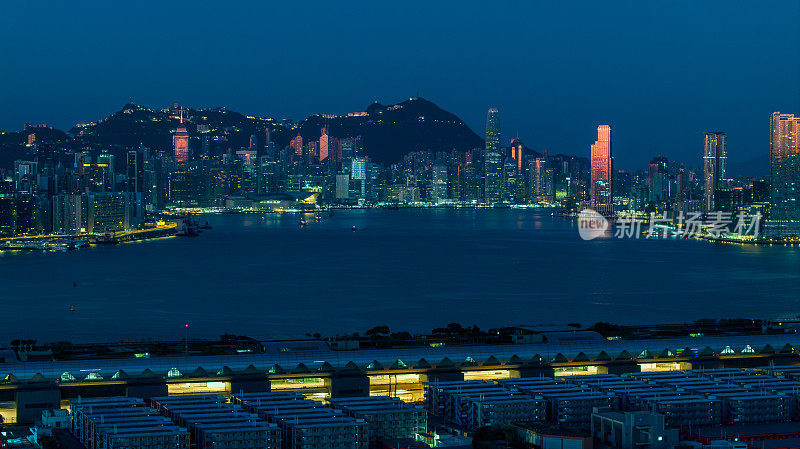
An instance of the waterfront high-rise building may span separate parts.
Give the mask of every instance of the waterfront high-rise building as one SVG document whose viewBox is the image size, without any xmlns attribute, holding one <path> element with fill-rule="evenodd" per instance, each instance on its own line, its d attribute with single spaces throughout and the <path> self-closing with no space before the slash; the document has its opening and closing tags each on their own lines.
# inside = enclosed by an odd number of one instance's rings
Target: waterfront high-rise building
<svg viewBox="0 0 800 449">
<path fill-rule="evenodd" d="M 60 194 L 53 197 L 52 202 L 53 214 L 52 212 L 53 226 L 53 232 L 59 234 L 72 235 L 79 234 L 85 231 L 87 227 L 87 195 Z"/>
<path fill-rule="evenodd" d="M 591 182 L 590 191 L 591 207 L 596 211 L 604 215 L 611 215 L 614 211 L 612 187 L 613 163 L 611 148 L 611 130 L 609 125 L 600 125 L 597 131 L 598 135 L 595 143 L 591 145 Z"/>
<path fill-rule="evenodd" d="M 486 134 L 484 156 L 484 196 L 487 203 L 500 201 L 502 174 L 503 170 L 501 148 L 500 149 L 501 135 L 499 111 L 495 108 L 490 108 L 487 113 L 486 126 Z"/>
<path fill-rule="evenodd" d="M 721 188 L 726 176 L 727 152 L 727 138 L 725 132 L 706 132 L 705 137 L 703 162 L 704 160 L 704 212 L 708 213 L 714 211 L 716 206 L 715 201 L 715 192 Z"/>
<path fill-rule="evenodd" d="M 175 162 L 179 165 L 184 165 L 188 162 L 189 152 L 189 135 L 187 129 L 184 125 L 182 115 L 182 111 L 181 113 L 180 123 L 173 137 L 173 143 Z"/>
<path fill-rule="evenodd" d="M 792 114 L 783 114 L 775 112 L 771 115 L 770 124 L 770 172 L 771 180 L 770 211 L 770 232 L 781 234 L 800 234 L 800 146 L 797 141 L 800 136 L 800 118 Z"/>
<path fill-rule="evenodd" d="M 88 196 L 87 210 L 88 212 L 87 228 L 88 232 L 98 234 L 123 231 L 130 229 L 131 212 L 130 207 L 131 202 L 128 193 L 96 193 Z"/>
<path fill-rule="evenodd" d="M 448 172 L 446 164 L 437 163 L 432 166 L 432 196 L 433 202 L 438 204 L 447 199 L 447 182 Z"/>
</svg>

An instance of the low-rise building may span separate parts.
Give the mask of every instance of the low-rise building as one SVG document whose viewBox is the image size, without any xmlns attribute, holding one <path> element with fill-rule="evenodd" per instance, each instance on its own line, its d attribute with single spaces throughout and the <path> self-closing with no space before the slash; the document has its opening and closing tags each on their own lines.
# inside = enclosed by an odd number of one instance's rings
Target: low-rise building
<svg viewBox="0 0 800 449">
<path fill-rule="evenodd" d="M 357 419 L 335 411 L 319 402 L 308 400 L 298 393 L 274 393 L 240 393 L 232 396 L 233 403 L 271 423 L 277 424 L 280 429 L 283 448 L 300 449 L 367 449 L 369 445 L 369 426 L 365 420 Z"/>
<path fill-rule="evenodd" d="M 280 431 L 277 425 L 265 422 L 256 415 L 242 411 L 241 407 L 230 404 L 221 396 L 209 395 L 188 395 L 186 396 L 158 397 L 150 399 L 154 408 L 177 424 L 185 427 L 190 431 L 192 444 L 195 449 L 215 449 L 219 448 L 232 449 L 281 449 Z"/>
<path fill-rule="evenodd" d="M 99 398 L 70 401 L 70 409 L 72 414 L 71 433 L 89 449 L 127 449 L 131 448 L 152 449 L 188 449 L 190 445 L 189 433 L 186 429 L 175 424 L 144 404 L 144 400 L 137 398 Z"/>
<path fill-rule="evenodd" d="M 670 448 L 679 441 L 678 429 L 665 429 L 665 419 L 663 414 L 646 411 L 616 411 L 609 409 L 598 409 L 594 410 L 591 419 L 591 433 L 594 440 L 617 449 L 665 449 Z"/>
</svg>

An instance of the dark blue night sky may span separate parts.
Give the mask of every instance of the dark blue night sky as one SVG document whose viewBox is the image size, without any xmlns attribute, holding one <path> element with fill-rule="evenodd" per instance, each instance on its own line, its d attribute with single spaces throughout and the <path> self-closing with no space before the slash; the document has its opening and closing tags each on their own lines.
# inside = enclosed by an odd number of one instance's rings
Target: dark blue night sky
<svg viewBox="0 0 800 449">
<path fill-rule="evenodd" d="M 731 161 L 745 161 L 768 152 L 768 115 L 775 110 L 800 113 L 800 1 L 638 1 L 497 2 L 493 1 L 357 2 L 6 2 L 0 7 L 0 129 L 17 130 L 26 122 L 45 122 L 61 128 L 107 116 L 130 100 L 158 108 L 176 101 L 192 106 L 220 106 L 255 114 L 300 119 L 317 112 L 341 113 L 364 109 L 372 100 L 392 104 L 418 94 L 457 114 L 482 136 L 486 109 L 493 106 L 501 110 L 504 144 L 517 133 L 533 149 L 587 155 L 599 123 L 611 123 L 618 168 L 640 168 L 658 153 L 694 164 L 699 163 L 704 130 L 727 130 Z"/>
</svg>

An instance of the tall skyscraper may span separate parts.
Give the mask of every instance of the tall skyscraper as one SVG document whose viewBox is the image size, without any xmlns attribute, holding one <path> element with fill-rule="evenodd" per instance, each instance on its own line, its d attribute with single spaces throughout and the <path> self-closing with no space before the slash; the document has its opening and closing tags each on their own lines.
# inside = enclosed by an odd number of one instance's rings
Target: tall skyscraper
<svg viewBox="0 0 800 449">
<path fill-rule="evenodd" d="M 499 111 L 495 108 L 490 108 L 487 113 L 486 126 L 486 133 L 484 157 L 484 181 L 485 198 L 486 202 L 496 202 L 500 200 L 502 173 L 503 169 L 502 162 L 502 157 L 500 145 L 501 139 L 501 133 Z"/>
<path fill-rule="evenodd" d="M 649 166 L 649 176 L 648 180 L 649 188 L 649 201 L 658 203 L 669 199 L 669 187 L 668 164 L 668 160 L 666 157 L 658 155 L 652 159 Z"/>
<path fill-rule="evenodd" d="M 517 172 L 521 173 L 523 170 L 523 161 L 524 145 L 520 138 L 516 137 L 514 140 L 513 138 L 511 142 L 512 158 L 515 160 Z"/>
<path fill-rule="evenodd" d="M 186 164 L 188 162 L 189 148 L 189 137 L 187 129 L 183 124 L 182 111 L 181 114 L 180 124 L 173 136 L 174 157 L 177 164 L 182 165 Z"/>
<path fill-rule="evenodd" d="M 134 150 L 131 150 L 127 152 L 126 166 L 127 186 L 127 191 L 134 193 L 140 191 L 139 180 L 138 151 Z"/>
<path fill-rule="evenodd" d="M 783 114 L 775 112 L 771 115 L 770 124 L 770 162 L 771 192 L 770 225 L 778 224 L 777 233 L 784 234 L 800 234 L 800 146 L 797 141 L 800 136 L 800 117 L 796 117 L 792 114 Z"/>
<path fill-rule="evenodd" d="M 115 180 L 114 155 L 109 153 L 104 149 L 97 158 L 97 165 L 100 170 L 102 170 L 102 175 L 104 188 L 108 191 L 115 191 Z"/>
<path fill-rule="evenodd" d="M 325 126 L 321 130 L 321 134 L 319 142 L 319 160 L 320 162 L 324 160 L 328 157 L 329 151 L 329 138 Z"/>
<path fill-rule="evenodd" d="M 597 130 L 598 136 L 596 142 L 591 145 L 591 182 L 590 191 L 591 207 L 596 211 L 604 215 L 611 215 L 614 211 L 612 187 L 613 163 L 611 148 L 611 130 L 609 125 L 600 125 Z"/>
<path fill-rule="evenodd" d="M 531 202 L 546 203 L 553 203 L 555 199 L 554 182 L 554 171 L 550 166 L 546 158 L 537 158 L 531 162 L 532 167 L 532 171 L 531 175 L 533 180 L 532 189 Z"/>
<path fill-rule="evenodd" d="M 434 203 L 439 203 L 447 199 L 447 181 L 448 173 L 447 166 L 441 163 L 437 163 L 432 166 L 432 198 Z"/>
<path fill-rule="evenodd" d="M 716 206 L 715 201 L 715 192 L 721 188 L 726 176 L 727 152 L 727 138 L 725 132 L 706 132 L 705 136 L 704 151 L 704 212 L 708 213 L 714 211 Z"/>
</svg>

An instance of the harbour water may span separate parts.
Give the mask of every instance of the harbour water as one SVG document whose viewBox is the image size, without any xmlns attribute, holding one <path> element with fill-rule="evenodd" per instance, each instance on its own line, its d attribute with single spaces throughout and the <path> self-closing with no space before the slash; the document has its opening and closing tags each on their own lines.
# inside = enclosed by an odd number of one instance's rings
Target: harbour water
<svg viewBox="0 0 800 449">
<path fill-rule="evenodd" d="M 168 238 L 55 253 L 0 252 L 0 343 L 24 337 L 46 341 L 114 341 L 122 339 L 183 339 L 189 322 L 190 337 L 215 337 L 227 332 L 263 338 L 300 337 L 317 332 L 326 335 L 360 332 L 384 323 L 394 330 L 425 331 L 454 322 L 486 328 L 504 325 L 612 322 L 621 323 L 683 322 L 701 318 L 745 317 L 772 318 L 800 315 L 800 248 L 788 246 L 749 246 L 686 240 L 601 239 L 582 241 L 572 220 L 528 210 L 405 209 L 397 210 L 348 210 L 299 227 L 299 214 L 211 215 L 199 218 L 214 227 L 196 238 Z"/>
</svg>

